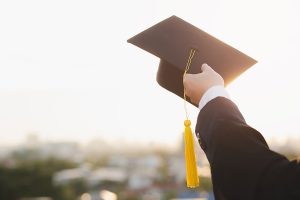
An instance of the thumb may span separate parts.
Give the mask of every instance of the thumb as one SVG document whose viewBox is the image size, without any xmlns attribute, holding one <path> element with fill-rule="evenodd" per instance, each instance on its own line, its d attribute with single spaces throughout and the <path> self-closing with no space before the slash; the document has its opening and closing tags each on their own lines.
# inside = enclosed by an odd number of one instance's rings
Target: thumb
<svg viewBox="0 0 300 200">
<path fill-rule="evenodd" d="M 201 72 L 210 71 L 214 71 L 208 64 L 204 63 L 205 64 L 202 64 L 201 70 L 203 71 Z"/>
<path fill-rule="evenodd" d="M 192 78 L 193 74 L 186 74 L 183 78 L 183 83 L 186 88 L 187 84 L 188 86 Z"/>
</svg>

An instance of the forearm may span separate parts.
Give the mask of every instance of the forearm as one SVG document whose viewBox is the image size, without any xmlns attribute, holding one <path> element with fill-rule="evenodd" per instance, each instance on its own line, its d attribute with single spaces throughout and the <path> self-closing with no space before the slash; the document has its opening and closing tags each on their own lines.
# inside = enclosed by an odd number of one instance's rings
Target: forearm
<svg viewBox="0 0 300 200">
<path fill-rule="evenodd" d="M 294 171 L 298 170 L 299 177 L 299 165 L 291 163 L 283 156 L 270 150 L 262 135 L 257 131 L 248 125 L 245 121 L 237 106 L 229 99 L 222 97 L 215 97 L 206 104 L 201 110 L 199 114 L 196 129 L 197 136 L 200 138 L 201 147 L 205 152 L 211 166 L 212 176 L 215 194 L 217 198 L 222 196 L 231 199 L 257 199 L 261 199 L 260 197 L 266 196 L 277 197 L 271 193 L 272 191 L 275 195 L 278 191 L 282 192 L 283 188 L 287 187 L 281 183 L 290 184 L 283 177 L 291 177 L 295 172 L 285 170 L 292 165 L 298 169 L 293 169 Z M 275 187 L 282 186 L 282 188 L 275 191 L 270 187 L 270 184 Z M 243 194 L 243 196 L 237 196 L 236 191 L 240 191 L 238 194 Z M 294 178 L 294 182 L 299 183 L 298 179 Z M 274 178 L 279 182 L 273 182 Z M 293 185 L 295 193 L 297 191 Z"/>
<path fill-rule="evenodd" d="M 246 124 L 245 120 L 237 107 L 230 99 L 229 95 L 223 86 L 216 86 L 212 87 L 206 91 L 200 100 L 199 104 L 199 108 L 200 112 L 199 113 L 196 128 L 196 133 L 198 138 L 201 142 L 201 146 L 204 151 L 210 143 L 211 137 L 211 132 L 216 125 L 219 120 L 229 120 L 237 122 L 237 123 Z"/>
</svg>

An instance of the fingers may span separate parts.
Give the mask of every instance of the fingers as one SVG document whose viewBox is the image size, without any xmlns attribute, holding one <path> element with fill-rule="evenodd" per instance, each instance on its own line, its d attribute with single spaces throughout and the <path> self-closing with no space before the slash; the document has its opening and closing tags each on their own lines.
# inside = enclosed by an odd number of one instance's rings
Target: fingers
<svg viewBox="0 0 300 200">
<path fill-rule="evenodd" d="M 214 71 L 208 64 L 204 63 L 204 65 L 203 63 L 201 69 L 202 71 L 203 72 L 210 71 Z"/>
<path fill-rule="evenodd" d="M 202 96 L 210 87 L 218 85 L 224 85 L 224 81 L 222 77 L 208 65 L 206 63 L 202 65 L 201 70 L 202 68 L 202 73 L 194 74 L 186 74 L 184 77 L 183 81 L 185 92 L 185 93 L 190 99 L 193 103 L 198 104 Z"/>
<path fill-rule="evenodd" d="M 188 87 L 189 84 L 191 80 L 193 75 L 191 74 L 186 74 L 183 79 L 183 84 L 185 88 Z"/>
<path fill-rule="evenodd" d="M 193 79 L 194 79 L 196 74 L 187 74 L 184 76 L 183 83 L 185 85 L 189 85 Z"/>
<path fill-rule="evenodd" d="M 192 80 L 194 75 L 192 74 L 187 74 L 184 76 L 183 83 L 187 97 L 188 96 L 190 95 L 190 89 Z"/>
</svg>

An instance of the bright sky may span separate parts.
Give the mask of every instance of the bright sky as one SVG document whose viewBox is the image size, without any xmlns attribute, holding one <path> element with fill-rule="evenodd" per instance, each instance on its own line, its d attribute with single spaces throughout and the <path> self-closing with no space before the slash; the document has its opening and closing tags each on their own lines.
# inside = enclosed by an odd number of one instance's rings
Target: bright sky
<svg viewBox="0 0 300 200">
<path fill-rule="evenodd" d="M 158 86 L 155 79 L 159 59 L 125 42 L 128 38 L 172 15 L 176 15 L 200 28 L 258 60 L 259 62 L 229 86 L 228 90 L 249 123 L 268 137 L 300 136 L 299 116 L 300 110 L 300 74 L 300 28 L 299 24 L 300 14 L 300 2 L 295 0 L 269 1 L 254 0 L 246 1 L 163 0 L 147 1 L 136 0 L 116 1 L 98 1 L 54 0 L 50 1 L 32 0 L 0 1 L 0 130 L 1 138 L 0 145 L 16 144 L 22 141 L 27 133 L 36 131 L 43 140 L 68 140 L 84 142 L 96 137 L 132 141 L 153 141 L 174 144 L 182 133 L 184 116 L 183 101 Z M 190 106 L 191 117 L 195 124 L 198 110 Z"/>
</svg>

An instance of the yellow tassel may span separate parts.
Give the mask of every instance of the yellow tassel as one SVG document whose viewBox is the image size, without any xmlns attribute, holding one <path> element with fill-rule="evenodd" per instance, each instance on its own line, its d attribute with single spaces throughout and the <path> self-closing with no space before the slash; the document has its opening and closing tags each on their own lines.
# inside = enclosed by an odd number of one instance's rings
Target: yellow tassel
<svg viewBox="0 0 300 200">
<path fill-rule="evenodd" d="M 184 101 L 184 107 L 186 115 L 186 120 L 184 121 L 185 129 L 184 135 L 185 147 L 186 170 L 186 177 L 187 187 L 192 188 L 198 187 L 199 185 L 199 178 L 197 169 L 196 158 L 194 148 L 194 141 L 192 131 L 190 127 L 191 123 L 189 119 L 188 118 L 188 113 L 186 105 L 186 91 L 184 87 L 184 95 L 183 93 Z M 189 69 L 194 55 L 196 51 L 195 49 L 190 49 L 190 53 L 185 69 L 183 76 L 183 80 Z"/>
<path fill-rule="evenodd" d="M 190 127 L 191 123 L 188 119 L 184 121 L 185 129 L 184 133 L 185 149 L 186 169 L 186 177 L 187 187 L 192 188 L 198 187 L 199 185 L 199 180 L 197 168 L 195 153 L 194 148 L 194 141 L 191 128 Z"/>
</svg>

